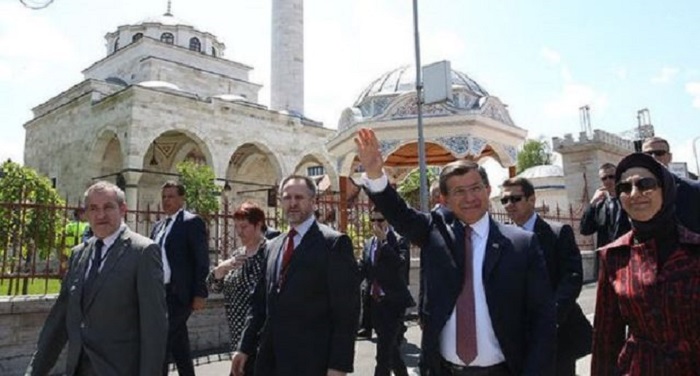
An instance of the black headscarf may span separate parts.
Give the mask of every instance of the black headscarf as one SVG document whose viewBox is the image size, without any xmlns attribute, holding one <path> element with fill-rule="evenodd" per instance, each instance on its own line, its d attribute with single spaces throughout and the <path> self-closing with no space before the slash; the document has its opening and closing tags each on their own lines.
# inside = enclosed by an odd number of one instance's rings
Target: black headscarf
<svg viewBox="0 0 700 376">
<path fill-rule="evenodd" d="M 677 229 L 677 222 L 675 213 L 676 187 L 675 181 L 672 174 L 661 164 L 652 157 L 643 153 L 633 153 L 624 158 L 618 165 L 615 174 L 615 183 L 620 182 L 621 175 L 630 168 L 639 167 L 649 170 L 656 178 L 662 191 L 663 203 L 659 211 L 649 221 L 638 221 L 630 218 L 636 239 L 643 242 L 653 238 L 656 242 L 660 257 L 660 261 L 663 261 L 669 253 L 675 249 L 678 242 Z"/>
</svg>

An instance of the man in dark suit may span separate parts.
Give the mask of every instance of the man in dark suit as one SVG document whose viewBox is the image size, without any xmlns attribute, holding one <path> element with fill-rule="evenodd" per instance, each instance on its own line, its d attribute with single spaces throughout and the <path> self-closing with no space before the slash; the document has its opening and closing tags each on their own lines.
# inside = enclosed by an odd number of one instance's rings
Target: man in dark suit
<svg viewBox="0 0 700 376">
<path fill-rule="evenodd" d="M 370 197 L 397 232 L 424 249 L 422 280 L 424 292 L 422 314 L 424 319 L 421 352 L 422 375 L 547 375 L 553 367 L 556 336 L 556 312 L 543 255 L 534 234 L 493 221 L 488 214 L 490 188 L 486 172 L 475 163 L 461 160 L 446 165 L 440 173 L 440 186 L 447 210 L 423 213 L 409 207 L 388 183 L 377 139 L 372 129 L 362 128 L 356 137 L 359 159 L 365 170 L 364 183 L 370 193 Z"/>
<path fill-rule="evenodd" d="M 307 176 L 292 175 L 283 180 L 281 186 L 281 205 L 290 228 L 288 232 L 269 242 L 265 250 L 268 259 L 266 272 L 257 285 L 251 309 L 238 349 L 234 354 L 232 368 L 237 376 L 242 375 L 248 356 L 258 347 L 255 371 L 256 375 L 275 376 L 339 376 L 353 371 L 355 338 L 359 311 L 359 281 L 357 267 L 350 238 L 317 221 L 313 214 L 317 191 L 315 183 Z"/>
<path fill-rule="evenodd" d="M 502 182 L 501 202 L 511 220 L 519 227 L 536 234 L 544 255 L 552 290 L 554 294 L 557 311 L 557 343 L 556 376 L 574 376 L 576 372 L 576 360 L 591 352 L 592 328 L 576 301 L 582 288 L 582 259 L 571 226 L 543 219 L 535 212 L 536 196 L 534 186 L 528 179 L 515 177 Z"/>
<path fill-rule="evenodd" d="M 132 232 L 122 221 L 127 209 L 124 192 L 113 184 L 105 182 L 97 182 L 84 193 L 87 216 L 94 235 L 90 240 L 75 247 L 69 261 L 68 271 L 64 278 L 59 295 L 46 320 L 38 341 L 37 349 L 25 374 L 30 375 L 44 376 L 49 374 L 67 341 L 68 345 L 66 375 L 132 375 L 151 376 L 160 372 L 164 357 L 167 328 L 166 307 L 159 247 L 149 239 Z"/>
<path fill-rule="evenodd" d="M 611 242 L 631 230 L 631 224 L 616 195 L 614 178 L 616 166 L 610 163 L 605 163 L 599 167 L 599 175 L 602 185 L 596 191 L 593 197 L 590 201 L 589 207 L 583 213 L 580 224 L 580 233 L 583 235 L 591 235 L 596 234 L 596 248 L 599 248 Z"/>
<path fill-rule="evenodd" d="M 171 354 L 180 376 L 194 376 L 194 367 L 190 351 L 187 321 L 193 311 L 201 310 L 204 306 L 208 293 L 205 281 L 209 268 L 207 233 L 204 221 L 198 216 L 184 209 L 185 197 L 185 188 L 183 184 L 175 181 L 168 181 L 162 187 L 161 195 L 163 210 L 167 216 L 154 226 L 151 237 L 161 246 L 168 313 L 168 329 L 166 357 Z M 167 357 L 162 368 L 162 374 L 167 376 L 168 368 Z"/>
<path fill-rule="evenodd" d="M 686 179 L 673 174 L 672 175 L 676 184 L 676 215 L 683 226 L 696 233 L 700 233 L 700 182 Z M 653 137 L 648 139 L 643 143 L 642 152 L 650 155 L 666 167 L 672 162 L 672 155 L 668 142 L 664 139 L 660 137 Z"/>
<path fill-rule="evenodd" d="M 360 263 L 360 276 L 367 281 L 370 299 L 370 308 L 372 324 L 377 333 L 376 358 L 375 376 L 389 376 L 392 372 L 398 376 L 408 376 L 407 369 L 400 352 L 402 328 L 405 311 L 408 307 L 415 305 L 408 288 L 405 271 L 409 258 L 409 243 L 402 237 L 392 230 L 381 213 L 374 207 L 369 215 L 374 235 L 366 244 L 363 251 L 363 257 Z"/>
</svg>

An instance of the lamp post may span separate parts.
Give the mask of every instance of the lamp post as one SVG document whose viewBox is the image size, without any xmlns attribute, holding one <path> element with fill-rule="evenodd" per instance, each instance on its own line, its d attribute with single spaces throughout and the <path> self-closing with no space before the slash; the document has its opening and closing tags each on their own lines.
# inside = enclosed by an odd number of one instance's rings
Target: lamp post
<svg viewBox="0 0 700 376">
<path fill-rule="evenodd" d="M 416 82 L 417 119 L 419 162 L 420 190 L 420 206 L 422 211 L 428 211 L 428 200 L 427 175 L 425 143 L 423 132 L 422 115 L 422 85 L 420 51 L 420 41 L 418 25 L 418 0 L 413 0 L 413 14 L 414 32 L 415 54 Z"/>
</svg>

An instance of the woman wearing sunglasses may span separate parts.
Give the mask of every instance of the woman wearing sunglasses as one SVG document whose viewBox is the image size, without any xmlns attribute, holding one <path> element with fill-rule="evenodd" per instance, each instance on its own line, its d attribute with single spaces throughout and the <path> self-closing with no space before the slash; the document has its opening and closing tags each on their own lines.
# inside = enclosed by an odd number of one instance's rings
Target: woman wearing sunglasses
<svg viewBox="0 0 700 376">
<path fill-rule="evenodd" d="M 670 172 L 650 156 L 636 152 L 621 160 L 615 174 L 616 190 L 622 206 L 631 220 L 633 230 L 600 249 L 600 264 L 594 325 L 591 375 L 700 375 L 700 235 L 689 231 L 677 222 L 675 210 L 675 183 Z"/>
</svg>

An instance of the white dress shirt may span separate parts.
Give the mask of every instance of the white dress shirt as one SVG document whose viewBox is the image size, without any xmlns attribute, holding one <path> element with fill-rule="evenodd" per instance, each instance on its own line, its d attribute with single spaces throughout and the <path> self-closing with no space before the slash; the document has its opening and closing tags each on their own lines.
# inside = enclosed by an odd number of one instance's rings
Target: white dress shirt
<svg viewBox="0 0 700 376">
<path fill-rule="evenodd" d="M 535 228 L 535 224 L 537 219 L 537 213 L 533 213 L 529 219 L 521 226 L 520 227 L 525 230 L 530 232 L 534 232 Z"/>
<path fill-rule="evenodd" d="M 183 210 L 182 208 L 174 214 L 170 216 L 164 218 L 164 222 L 170 217 L 170 222 L 159 231 L 154 240 L 157 244 L 161 244 L 161 239 L 162 241 L 161 252 L 163 268 L 164 282 L 166 285 L 170 283 L 171 275 L 171 269 L 169 263 L 165 246 L 165 242 L 174 224 L 177 217 Z"/>
<path fill-rule="evenodd" d="M 505 358 L 494 331 L 487 304 L 483 282 L 482 274 L 490 223 L 488 212 L 471 227 L 473 231 L 471 236 L 473 251 L 473 258 L 472 269 L 475 306 L 475 314 L 477 338 L 477 356 L 468 366 L 490 366 L 504 362 Z M 456 352 L 456 307 L 453 307 L 451 315 L 442 330 L 440 336 L 440 351 L 445 360 L 458 365 L 465 365 L 458 356 Z M 361 181 L 370 191 L 374 193 L 383 191 L 388 184 L 388 177 L 384 174 L 378 179 L 369 179 L 364 172 Z"/>
<path fill-rule="evenodd" d="M 126 224 L 122 223 L 117 231 L 103 239 L 102 256 L 98 271 L 101 272 L 108 255 L 108 252 L 116 240 L 127 227 Z M 86 268 L 85 279 L 89 274 L 89 272 L 92 266 L 94 255 L 88 259 L 88 267 Z"/>
</svg>

